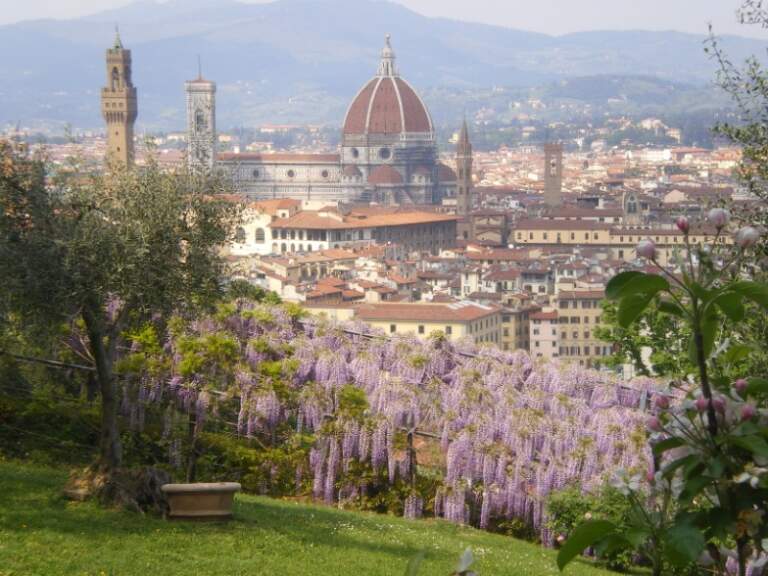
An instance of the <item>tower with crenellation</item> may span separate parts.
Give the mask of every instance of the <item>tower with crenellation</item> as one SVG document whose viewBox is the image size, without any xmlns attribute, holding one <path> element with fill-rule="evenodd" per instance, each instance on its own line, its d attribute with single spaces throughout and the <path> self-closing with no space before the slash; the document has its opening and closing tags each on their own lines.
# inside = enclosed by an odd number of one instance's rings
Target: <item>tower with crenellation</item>
<svg viewBox="0 0 768 576">
<path fill-rule="evenodd" d="M 119 163 L 127 167 L 131 167 L 134 160 L 134 125 L 137 115 L 137 94 L 131 78 L 131 50 L 124 49 L 117 29 L 113 46 L 107 49 L 106 56 L 107 85 L 101 90 L 101 105 L 102 115 L 106 123 L 107 133 L 107 151 L 106 156 L 108 162 Z"/>
</svg>

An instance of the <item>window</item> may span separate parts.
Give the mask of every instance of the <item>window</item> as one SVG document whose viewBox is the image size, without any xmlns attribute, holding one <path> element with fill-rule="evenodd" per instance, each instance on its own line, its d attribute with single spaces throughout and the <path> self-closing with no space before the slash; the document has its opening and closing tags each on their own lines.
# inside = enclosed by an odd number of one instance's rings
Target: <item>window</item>
<svg viewBox="0 0 768 576">
<path fill-rule="evenodd" d="M 548 233 L 546 232 L 543 233 L 543 238 L 544 240 L 548 240 Z"/>
<path fill-rule="evenodd" d="M 535 347 L 538 348 L 540 347 L 540 343 L 539 341 L 535 341 Z"/>
<path fill-rule="evenodd" d="M 239 226 L 236 230 L 235 237 L 235 241 L 240 244 L 245 243 L 246 239 L 246 233 L 244 228 L 240 227 Z"/>
<path fill-rule="evenodd" d="M 425 330 L 425 329 L 424 325 L 419 325 L 418 328 L 418 333 L 420 334 L 424 334 Z"/>
<path fill-rule="evenodd" d="M 295 172 L 293 169 L 289 169 L 287 172 L 287 176 L 290 178 L 294 178 L 295 176 Z"/>
<path fill-rule="evenodd" d="M 385 160 L 390 158 L 391 154 L 391 152 L 389 148 L 381 148 L 379 151 L 379 156 L 380 158 Z"/>
<path fill-rule="evenodd" d="M 451 335 L 452 333 L 452 326 L 446 326 L 445 331 L 446 335 Z"/>
<path fill-rule="evenodd" d="M 392 333 L 396 332 L 396 325 L 394 324 L 390 324 L 389 330 L 391 334 Z"/>
<path fill-rule="evenodd" d="M 325 179 L 326 179 L 329 177 L 329 173 L 328 170 L 324 170 L 321 172 L 321 176 Z"/>
<path fill-rule="evenodd" d="M 357 148 L 353 148 L 351 151 L 352 157 L 354 158 L 358 158 L 359 156 L 359 151 Z"/>
<path fill-rule="evenodd" d="M 259 170 L 257 169 L 256 169 L 252 171 L 252 174 L 253 178 L 258 179 L 260 176 L 261 175 Z"/>
<path fill-rule="evenodd" d="M 265 241 L 265 232 L 263 228 L 257 228 L 255 232 L 255 242 L 258 243 L 264 243 Z"/>
</svg>

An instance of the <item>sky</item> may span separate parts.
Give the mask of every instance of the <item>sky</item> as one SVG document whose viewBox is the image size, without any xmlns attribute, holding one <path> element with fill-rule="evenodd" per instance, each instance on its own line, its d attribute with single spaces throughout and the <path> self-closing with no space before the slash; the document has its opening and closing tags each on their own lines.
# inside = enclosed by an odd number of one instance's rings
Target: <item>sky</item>
<svg viewBox="0 0 768 576">
<path fill-rule="evenodd" d="M 713 23 L 716 33 L 768 38 L 768 31 L 752 26 L 739 25 L 735 13 L 742 0 L 393 0 L 423 14 L 500 25 L 518 29 L 554 34 L 560 34 L 588 30 L 624 29 L 673 30 L 696 33 L 706 33 L 708 24 Z M 49 18 L 74 18 L 127 4 L 133 0 L 0 0 L 0 25 L 28 19 Z M 177 2 L 193 2 L 197 0 L 173 0 Z M 269 0 L 242 0 L 252 2 L 264 2 Z"/>
</svg>

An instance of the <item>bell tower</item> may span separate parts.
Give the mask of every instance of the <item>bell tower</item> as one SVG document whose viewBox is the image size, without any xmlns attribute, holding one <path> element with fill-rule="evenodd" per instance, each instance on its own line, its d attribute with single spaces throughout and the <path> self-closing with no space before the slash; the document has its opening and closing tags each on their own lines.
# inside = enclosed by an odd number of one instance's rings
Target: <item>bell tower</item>
<svg viewBox="0 0 768 576">
<path fill-rule="evenodd" d="M 457 185 L 456 212 L 460 219 L 458 226 L 459 236 L 464 239 L 472 239 L 472 229 L 471 213 L 472 207 L 472 167 L 473 163 L 472 148 L 469 138 L 466 119 L 464 119 L 460 132 L 457 144 L 456 153 Z"/>
<path fill-rule="evenodd" d="M 216 150 L 215 101 L 216 83 L 203 79 L 200 66 L 198 62 L 198 79 L 185 82 L 187 118 L 187 162 L 190 170 L 211 173 L 214 169 Z"/>
<path fill-rule="evenodd" d="M 544 202 L 549 207 L 554 207 L 562 205 L 563 153 L 563 146 L 559 143 L 546 143 L 544 146 L 545 159 L 544 194 Z"/>
<path fill-rule="evenodd" d="M 134 125 L 137 115 L 137 105 L 136 88 L 132 85 L 131 72 L 131 50 L 124 49 L 117 29 L 113 46 L 107 49 L 106 56 L 107 85 L 101 91 L 101 105 L 102 115 L 106 123 L 107 133 L 107 161 L 119 163 L 127 167 L 131 167 L 134 159 Z"/>
</svg>

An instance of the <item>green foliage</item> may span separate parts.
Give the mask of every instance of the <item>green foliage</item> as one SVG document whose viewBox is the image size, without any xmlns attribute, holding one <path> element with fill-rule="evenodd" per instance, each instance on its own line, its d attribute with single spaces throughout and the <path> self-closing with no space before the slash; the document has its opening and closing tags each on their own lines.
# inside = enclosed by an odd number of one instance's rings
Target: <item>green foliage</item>
<svg viewBox="0 0 768 576">
<path fill-rule="evenodd" d="M 571 534 L 587 519 L 591 519 L 609 522 L 613 527 L 625 527 L 629 525 L 632 508 L 630 500 L 616 489 L 606 486 L 595 494 L 583 493 L 579 487 L 572 486 L 550 494 L 547 500 L 547 511 L 549 516 L 548 527 L 554 534 L 568 538 L 569 545 Z M 633 562 L 633 552 L 631 546 L 625 544 L 601 555 L 611 569 L 625 570 L 630 568 Z"/>
<path fill-rule="evenodd" d="M 99 412 L 98 407 L 77 397 L 68 397 L 50 390 L 43 389 L 27 393 L 0 391 L 0 458 L 18 458 L 41 464 L 60 464 L 81 465 L 86 464 L 94 457 L 99 431 Z"/>
</svg>

